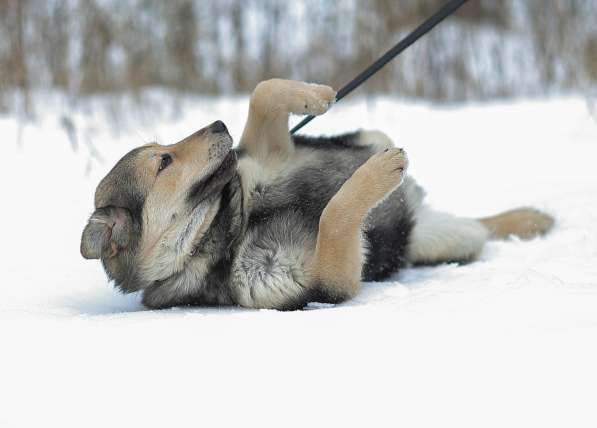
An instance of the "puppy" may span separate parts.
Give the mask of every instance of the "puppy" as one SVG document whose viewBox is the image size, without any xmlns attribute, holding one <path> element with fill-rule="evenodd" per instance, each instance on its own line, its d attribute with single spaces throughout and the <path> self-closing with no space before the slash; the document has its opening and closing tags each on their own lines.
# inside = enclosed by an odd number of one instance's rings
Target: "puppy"
<svg viewBox="0 0 597 428">
<path fill-rule="evenodd" d="M 408 156 L 383 133 L 362 131 L 331 137 L 290 136 L 288 128 L 288 114 L 324 114 L 336 98 L 331 87 L 273 78 L 258 85 L 251 97 L 247 122 L 238 148 L 233 149 L 231 136 L 220 120 L 172 145 L 151 144 L 132 150 L 121 159 L 98 185 L 95 195 L 95 210 L 82 234 L 81 253 L 86 259 L 100 259 L 109 278 L 124 292 L 142 291 L 144 304 L 152 309 L 183 305 L 237 305 L 250 308 L 297 309 L 312 301 L 338 303 L 358 294 L 361 281 L 380 280 L 393 274 L 406 265 L 474 261 L 487 239 L 514 236 L 529 238 L 544 234 L 553 226 L 553 218 L 536 210 L 525 207 L 484 219 L 461 218 L 433 211 L 423 204 L 424 191 L 407 174 Z"/>
</svg>

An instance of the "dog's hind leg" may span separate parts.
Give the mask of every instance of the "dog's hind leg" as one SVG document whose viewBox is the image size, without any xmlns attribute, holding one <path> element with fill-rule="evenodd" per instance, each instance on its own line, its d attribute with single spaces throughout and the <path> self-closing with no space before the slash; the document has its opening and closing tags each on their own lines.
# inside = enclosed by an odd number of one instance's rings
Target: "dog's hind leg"
<svg viewBox="0 0 597 428">
<path fill-rule="evenodd" d="M 451 262 L 468 262 L 474 260 L 480 253 L 489 236 L 488 230 L 477 220 L 457 217 L 444 213 L 432 210 L 425 206 L 421 206 L 415 214 L 415 225 L 411 233 L 407 253 L 408 261 L 414 264 L 435 264 Z"/>
<path fill-rule="evenodd" d="M 326 206 L 320 218 L 315 254 L 309 272 L 312 288 L 314 292 L 313 299 L 317 301 L 335 303 L 352 297 L 359 291 L 363 262 L 362 224 L 369 211 L 379 203 L 398 186 L 402 183 L 407 165 L 406 155 L 402 149 L 389 149 L 374 155 L 347 180 Z"/>
<path fill-rule="evenodd" d="M 551 216 L 536 209 L 527 207 L 523 207 L 504 212 L 497 215 L 480 219 L 479 220 L 488 230 L 492 239 L 503 239 L 511 236 L 515 236 L 522 239 L 529 239 L 543 235 L 549 231 L 553 226 L 555 222 Z"/>
<path fill-rule="evenodd" d="M 250 101 L 248 117 L 240 142 L 240 148 L 259 161 L 267 161 L 286 158 L 294 152 L 294 148 L 288 128 L 288 119 L 290 114 L 308 114 L 319 115 L 325 113 L 335 100 L 336 92 L 329 86 L 279 79 L 271 79 L 259 83 L 252 94 Z"/>
<path fill-rule="evenodd" d="M 411 234 L 408 255 L 409 261 L 415 264 L 435 264 L 449 262 L 468 262 L 474 260 L 480 253 L 487 239 L 501 239 L 513 236 L 523 239 L 528 239 L 545 234 L 553 226 L 554 221 L 550 216 L 532 208 L 520 208 L 490 217 L 478 219 L 455 217 L 449 214 L 434 211 L 423 205 L 416 211 L 416 223 Z"/>
</svg>

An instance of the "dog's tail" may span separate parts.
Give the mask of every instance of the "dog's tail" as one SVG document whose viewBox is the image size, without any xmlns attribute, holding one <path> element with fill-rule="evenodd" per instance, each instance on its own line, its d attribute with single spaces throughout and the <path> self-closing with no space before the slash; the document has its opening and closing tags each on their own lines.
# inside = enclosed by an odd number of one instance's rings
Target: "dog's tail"
<svg viewBox="0 0 597 428">
<path fill-rule="evenodd" d="M 478 219 L 488 230 L 492 239 L 504 239 L 511 236 L 515 236 L 525 240 L 544 235 L 551 230 L 555 222 L 553 217 L 536 209 L 528 207 L 523 207 L 501 213 L 494 216 Z"/>
</svg>

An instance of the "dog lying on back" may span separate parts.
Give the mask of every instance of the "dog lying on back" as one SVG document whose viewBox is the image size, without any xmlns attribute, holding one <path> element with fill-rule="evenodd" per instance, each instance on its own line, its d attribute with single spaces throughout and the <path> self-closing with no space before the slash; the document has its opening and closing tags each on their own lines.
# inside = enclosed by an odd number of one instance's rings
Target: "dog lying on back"
<svg viewBox="0 0 597 428">
<path fill-rule="evenodd" d="M 381 132 L 362 131 L 333 137 L 289 136 L 288 114 L 324 114 L 335 99 L 335 92 L 327 86 L 275 79 L 260 83 L 252 94 L 247 122 L 238 149 L 232 149 L 232 138 L 220 120 L 173 145 L 148 144 L 127 153 L 98 185 L 95 195 L 95 210 L 83 232 L 80 251 L 86 259 L 100 259 L 108 275 L 123 292 L 143 291 L 143 303 L 152 309 L 183 305 L 237 305 L 254 308 L 297 309 L 312 301 L 338 303 L 357 295 L 362 280 L 380 280 L 393 274 L 405 265 L 472 261 L 488 239 L 514 235 L 527 239 L 547 232 L 553 224 L 552 218 L 534 209 L 523 208 L 479 220 L 455 217 L 431 210 L 423 204 L 424 192 L 406 173 L 408 163 L 406 154 Z"/>
</svg>

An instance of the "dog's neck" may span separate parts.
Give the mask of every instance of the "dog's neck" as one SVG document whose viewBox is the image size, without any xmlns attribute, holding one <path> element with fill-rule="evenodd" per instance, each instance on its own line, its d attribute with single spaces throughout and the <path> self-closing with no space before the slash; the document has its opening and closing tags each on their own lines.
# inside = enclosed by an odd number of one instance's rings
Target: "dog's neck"
<svg viewBox="0 0 597 428">
<path fill-rule="evenodd" d="M 223 190 L 219 210 L 209 230 L 198 245 L 202 253 L 207 248 L 209 252 L 209 267 L 203 279 L 200 298 L 203 304 L 231 304 L 231 297 L 229 291 L 229 281 L 232 263 L 246 227 L 246 218 L 241 177 L 237 172 Z"/>
<path fill-rule="evenodd" d="M 222 190 L 219 208 L 209 228 L 192 251 L 187 268 L 181 272 L 163 281 L 156 282 L 144 290 L 143 302 L 153 307 L 176 304 L 181 305 L 189 304 L 194 305 L 228 305 L 233 304 L 229 284 L 232 263 L 245 228 L 245 219 L 243 193 L 240 177 L 238 171 Z M 177 294 L 179 298 L 175 302 L 171 300 L 173 294 Z M 185 293 L 179 295 L 181 289 L 186 289 Z"/>
<path fill-rule="evenodd" d="M 245 221 L 243 193 L 240 177 L 238 171 L 222 190 L 219 208 L 208 230 L 192 251 L 192 256 L 199 250 L 207 245 L 213 255 L 219 254 L 222 257 L 230 257 L 230 251 L 233 251 L 241 235 L 245 225 Z M 218 248 L 214 248 L 214 243 L 219 243 Z"/>
</svg>

